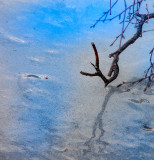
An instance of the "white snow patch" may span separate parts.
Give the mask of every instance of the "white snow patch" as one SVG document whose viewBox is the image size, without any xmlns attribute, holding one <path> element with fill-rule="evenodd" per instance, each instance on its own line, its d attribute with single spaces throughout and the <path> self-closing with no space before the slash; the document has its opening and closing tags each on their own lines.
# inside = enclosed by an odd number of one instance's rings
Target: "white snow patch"
<svg viewBox="0 0 154 160">
<path fill-rule="evenodd" d="M 16 42 L 20 43 L 24 43 L 22 44 L 26 43 L 26 41 L 17 37 L 12 36 L 8 36 L 9 39 Z"/>
<path fill-rule="evenodd" d="M 38 57 L 28 57 L 29 60 L 37 62 L 42 62 L 44 60 L 42 58 Z"/>
<path fill-rule="evenodd" d="M 53 54 L 57 54 L 59 52 L 56 50 L 52 49 L 48 49 L 47 52 Z"/>
<path fill-rule="evenodd" d="M 41 74 L 32 74 L 28 73 L 26 74 L 22 74 L 21 77 L 23 79 L 36 79 L 49 80 L 56 80 L 57 82 L 57 78 L 53 76 L 49 76 L 44 74 L 45 75 Z"/>
</svg>

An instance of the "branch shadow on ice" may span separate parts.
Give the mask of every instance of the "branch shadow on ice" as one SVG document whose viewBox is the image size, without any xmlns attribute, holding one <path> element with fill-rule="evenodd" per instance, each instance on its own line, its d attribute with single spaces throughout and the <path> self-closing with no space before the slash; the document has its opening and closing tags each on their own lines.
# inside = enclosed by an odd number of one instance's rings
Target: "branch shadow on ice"
<svg viewBox="0 0 154 160">
<path fill-rule="evenodd" d="M 143 91 L 144 84 L 141 84 L 135 88 L 131 87 L 133 86 L 128 85 L 124 87 L 118 88 L 111 86 L 109 86 L 109 90 L 105 97 L 104 98 L 102 106 L 100 111 L 97 115 L 93 125 L 92 128 L 92 135 L 90 139 L 86 141 L 84 145 L 88 148 L 84 149 L 83 150 L 83 156 L 85 156 L 91 154 L 95 157 L 96 155 L 96 157 L 105 153 L 106 149 L 106 148 L 109 144 L 109 143 L 105 141 L 104 136 L 105 132 L 103 120 L 105 111 L 106 111 L 108 103 L 113 95 L 117 94 L 120 96 L 119 94 L 122 93 L 130 92 L 130 95 L 134 98 L 130 99 L 127 99 L 126 105 L 124 108 L 124 112 L 125 114 L 127 110 L 125 110 L 128 106 L 129 109 L 128 109 L 129 112 L 134 110 L 137 117 L 132 118 L 134 119 L 130 119 L 130 124 L 125 125 L 123 121 L 119 127 L 122 127 L 123 132 L 127 135 L 128 134 L 124 140 L 129 141 L 129 133 L 127 131 L 128 126 L 131 131 L 130 135 L 131 134 L 135 133 L 135 135 L 142 131 L 144 133 L 140 133 L 141 135 L 148 134 L 143 131 L 144 129 L 145 128 L 141 128 L 146 124 L 150 124 L 148 119 L 146 117 L 146 111 L 148 106 L 151 111 L 152 108 L 149 101 L 145 98 L 146 99 L 140 99 L 140 94 L 144 93 L 146 95 L 153 95 L 153 93 L 152 89 L 151 89 L 145 93 Z M 133 149 L 133 147 L 128 147 L 130 151 L 130 152 L 134 152 L 132 151 L 135 150 L 139 152 L 138 148 L 143 147 L 141 146 L 138 147 Z M 130 113 L 126 114 L 126 121 L 127 121 L 132 117 L 127 117 Z M 147 138 L 145 135 L 145 140 L 144 138 L 143 143 L 146 143 Z M 135 99 L 134 94 L 135 96 L 136 94 L 139 99 Z M 144 118 L 142 119 L 141 120 L 143 114 Z M 138 138 L 136 140 L 138 144 Z M 127 148 L 127 146 L 122 146 L 126 148 Z"/>
<path fill-rule="evenodd" d="M 90 139 L 89 140 L 85 142 L 85 145 L 89 148 L 84 150 L 83 151 L 84 156 L 87 153 L 92 151 L 94 142 L 95 141 L 99 147 L 98 152 L 101 152 L 101 154 L 108 143 L 102 140 L 102 138 L 104 135 L 105 131 L 103 127 L 103 120 L 102 120 L 104 112 L 106 109 L 108 103 L 113 94 L 117 93 L 121 93 L 122 91 L 119 89 L 115 87 L 111 86 L 109 86 L 109 90 L 107 94 L 104 99 L 104 101 L 102 105 L 101 111 L 98 113 L 93 125 L 92 130 L 92 135 Z M 100 134 L 97 137 L 97 133 L 99 129 Z"/>
</svg>

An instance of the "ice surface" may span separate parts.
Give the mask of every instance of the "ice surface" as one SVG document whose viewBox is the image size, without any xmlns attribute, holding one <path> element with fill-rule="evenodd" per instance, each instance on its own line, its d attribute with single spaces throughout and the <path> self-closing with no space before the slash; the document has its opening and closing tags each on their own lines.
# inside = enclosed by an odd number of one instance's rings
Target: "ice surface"
<svg viewBox="0 0 154 160">
<path fill-rule="evenodd" d="M 81 70 L 92 72 L 94 71 L 89 62 L 94 62 L 94 56 L 90 43 L 94 41 L 100 54 L 101 68 L 106 75 L 111 61 L 107 55 L 118 48 L 118 44 L 111 48 L 108 46 L 119 32 L 120 28 L 115 21 L 105 25 L 100 24 L 94 29 L 89 28 L 108 6 L 108 1 L 68 0 L 30 0 L 0 0 L 0 72 L 1 73 L 0 86 L 0 160 L 106 160 L 154 160 L 154 134 L 153 129 L 149 130 L 145 126 L 154 128 L 154 90 L 152 89 L 145 93 L 143 91 L 145 86 L 144 83 L 136 86 L 125 86 L 117 89 L 115 86 L 123 81 L 128 81 L 141 77 L 144 71 L 149 64 L 149 52 L 154 41 L 152 32 L 147 33 L 133 45 L 128 48 L 121 56 L 120 63 L 120 74 L 116 81 L 104 89 L 102 81 L 97 77 L 90 78 L 80 75 Z M 151 29 L 153 25 L 153 20 L 144 29 Z M 128 37 L 132 35 L 134 30 L 128 30 Z M 149 12 L 153 9 L 149 7 Z"/>
</svg>

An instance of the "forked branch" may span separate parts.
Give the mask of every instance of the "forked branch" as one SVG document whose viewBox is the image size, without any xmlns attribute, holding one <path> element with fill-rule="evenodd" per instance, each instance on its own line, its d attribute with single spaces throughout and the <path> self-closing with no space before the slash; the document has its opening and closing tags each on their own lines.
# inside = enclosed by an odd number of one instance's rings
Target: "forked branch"
<svg viewBox="0 0 154 160">
<path fill-rule="evenodd" d="M 112 52 L 109 56 L 110 58 L 117 54 L 119 55 L 120 54 L 129 46 L 135 42 L 139 37 L 142 37 L 142 28 L 145 22 L 150 19 L 154 18 L 154 13 L 150 13 L 152 14 L 137 14 L 135 15 L 141 18 L 141 19 L 137 27 L 136 35 L 135 33 L 134 36 L 131 38 L 119 48 L 118 49 L 118 50 L 113 53 Z"/>
<path fill-rule="evenodd" d="M 135 81 L 129 82 L 124 82 L 116 86 L 119 87 L 125 84 L 132 84 L 133 85 L 141 82 L 145 80 L 147 80 L 147 82 L 146 86 L 144 90 L 145 91 L 152 86 L 152 85 L 154 81 L 154 62 L 152 60 L 154 51 L 154 47 L 153 47 L 149 54 L 150 54 L 150 65 L 146 71 L 145 72 L 145 76 L 144 77 L 139 79 Z"/>
<path fill-rule="evenodd" d="M 93 48 L 95 55 L 95 60 L 96 58 L 95 66 L 92 62 L 91 65 L 95 68 L 96 72 L 94 73 L 89 73 L 81 71 L 80 73 L 83 75 L 88 76 L 92 76 L 90 77 L 95 76 L 97 76 L 101 78 L 104 82 L 105 85 L 103 86 L 105 87 L 110 83 L 116 79 L 119 73 L 118 60 L 118 55 L 116 56 L 114 56 L 114 58 L 112 66 L 113 66 L 112 68 L 112 72 L 110 76 L 112 77 L 108 79 L 107 79 L 101 71 L 99 67 L 99 58 L 97 50 L 95 44 L 92 42 L 91 44 Z"/>
<path fill-rule="evenodd" d="M 96 61 L 95 65 L 91 63 L 94 68 L 95 68 L 96 72 L 95 73 L 79 72 L 83 75 L 88 76 L 99 76 L 103 81 L 105 85 L 105 87 L 110 83 L 116 79 L 119 73 L 119 69 L 118 64 L 120 54 L 125 50 L 138 39 L 142 37 L 142 33 L 147 32 L 142 30 L 145 23 L 147 23 L 150 19 L 154 18 L 154 13 L 149 13 L 148 7 L 147 3 L 146 6 L 147 14 L 141 14 L 139 13 L 141 4 L 144 0 L 134 0 L 132 4 L 128 6 L 127 5 L 126 0 L 123 0 L 124 4 L 124 8 L 121 12 L 116 15 L 112 17 L 111 14 L 111 10 L 114 8 L 119 1 L 120 0 L 116 0 L 112 5 L 111 1 L 113 0 L 110 0 L 110 8 L 105 12 L 103 14 L 96 22 L 92 27 L 94 28 L 97 24 L 97 23 L 102 22 L 111 21 L 114 19 L 119 17 L 120 23 L 121 25 L 122 23 L 122 29 L 121 33 L 117 36 L 111 45 L 112 46 L 119 38 L 120 42 L 119 47 L 114 53 L 109 54 L 110 59 L 112 56 L 113 60 L 108 73 L 109 79 L 107 79 L 101 71 L 99 67 L 99 58 L 98 53 L 96 47 L 94 43 L 92 43 L 92 45 L 95 55 Z M 154 65 L 152 61 L 152 57 L 154 50 L 153 48 L 150 54 L 151 54 L 150 61 L 150 65 L 144 78 L 142 78 L 139 80 L 132 83 L 135 83 L 140 82 L 146 79 L 148 79 L 148 83 L 145 90 L 151 86 L 154 79 Z M 132 23 L 136 29 L 137 27 L 136 33 L 129 39 L 124 43 L 122 43 L 123 39 L 125 39 L 124 35 L 127 29 Z M 118 87 L 122 85 L 128 83 L 126 82 L 121 83 L 123 84 L 118 85 Z M 153 31 L 153 29 L 152 29 L 148 31 Z M 122 16 L 122 21 L 120 20 L 121 18 Z M 107 18 L 110 17 L 111 16 L 111 18 Z M 127 82 L 130 83 L 132 82 Z"/>
</svg>

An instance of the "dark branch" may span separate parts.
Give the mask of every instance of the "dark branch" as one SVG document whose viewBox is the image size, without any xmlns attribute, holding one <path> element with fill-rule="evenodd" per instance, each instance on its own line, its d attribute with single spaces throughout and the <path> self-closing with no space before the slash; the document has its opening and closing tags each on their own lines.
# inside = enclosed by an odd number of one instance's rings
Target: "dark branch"
<svg viewBox="0 0 154 160">
<path fill-rule="evenodd" d="M 137 14 L 137 16 L 145 19 L 145 20 L 149 19 L 154 18 L 154 13 L 150 13 L 152 14 Z"/>
<path fill-rule="evenodd" d="M 99 68 L 99 58 L 97 50 L 95 44 L 92 42 L 91 44 L 93 48 L 95 54 L 96 60 L 95 66 L 98 68 Z"/>
<path fill-rule="evenodd" d="M 111 75 L 113 71 L 113 69 L 112 69 L 114 65 L 117 61 L 117 57 L 129 46 L 135 42 L 138 38 L 142 36 L 142 29 L 143 25 L 146 21 L 147 20 L 153 18 L 154 18 L 154 13 L 150 13 L 152 14 L 137 14 L 138 17 L 142 17 L 141 18 L 140 22 L 137 27 L 137 31 L 135 35 L 134 33 L 134 36 L 125 43 L 120 47 L 119 48 L 118 50 L 108 56 L 111 57 L 109 58 L 114 57 L 112 64 L 109 71 L 108 76 L 112 76 Z"/>
<path fill-rule="evenodd" d="M 110 69 L 107 76 L 112 77 L 108 79 L 104 76 L 99 68 L 99 58 L 97 50 L 94 43 L 92 43 L 92 45 L 95 55 L 96 60 L 95 65 L 92 63 L 91 63 L 94 68 L 95 68 L 96 72 L 92 74 L 91 73 L 81 72 L 83 71 L 79 72 L 83 75 L 88 76 L 98 76 L 104 81 L 105 85 L 105 87 L 110 83 L 116 79 L 119 73 L 118 60 L 119 62 L 119 56 L 126 48 L 132 44 L 140 37 L 142 37 L 142 33 L 150 31 L 154 31 L 152 30 L 154 29 L 146 31 L 142 31 L 143 26 L 146 22 L 147 24 L 149 20 L 150 19 L 154 18 L 154 13 L 149 13 L 148 7 L 147 3 L 146 6 L 147 14 L 139 14 L 140 7 L 143 1 L 144 0 L 134 0 L 132 5 L 131 3 L 131 5 L 127 7 L 126 0 L 123 0 L 124 4 L 124 9 L 118 14 L 110 18 L 108 18 L 109 16 L 109 12 L 111 15 L 111 11 L 115 6 L 119 0 L 116 0 L 112 5 L 110 0 L 110 8 L 105 12 L 103 14 L 95 23 L 92 27 L 94 27 L 98 24 L 96 23 L 102 22 L 111 21 L 116 18 L 119 17 L 119 21 L 123 15 L 123 20 L 119 23 L 122 24 L 122 31 L 115 39 L 111 45 L 112 46 L 119 38 L 120 40 L 120 42 L 118 50 L 114 52 L 109 55 L 110 58 L 113 57 L 113 60 Z M 151 85 L 154 78 L 154 64 L 152 61 L 152 57 L 154 48 L 151 52 L 150 63 L 151 64 L 146 73 L 145 77 L 141 79 L 134 83 L 140 82 L 146 79 L 148 79 L 147 89 Z M 124 37 L 125 32 L 130 24 L 133 24 L 137 30 L 135 34 L 128 40 L 123 44 L 122 43 L 123 39 L 125 39 L 125 35 Z M 126 84 L 126 82 L 125 82 L 122 84 Z M 122 85 L 121 83 L 120 86 Z"/>
<path fill-rule="evenodd" d="M 117 60 L 115 64 L 114 64 L 112 69 L 113 75 L 110 79 L 107 79 L 103 74 L 99 68 L 99 58 L 97 50 L 95 44 L 93 42 L 91 43 L 95 54 L 95 58 L 96 60 L 95 65 L 92 63 L 91 63 L 94 68 L 95 68 L 96 72 L 91 74 L 92 73 L 82 72 L 82 71 L 80 72 L 82 75 L 94 77 L 92 76 L 98 76 L 103 80 L 105 85 L 103 86 L 105 87 L 110 83 L 116 79 L 119 73 L 118 60 L 117 58 Z"/>
<path fill-rule="evenodd" d="M 142 34 L 142 30 L 143 24 L 144 24 L 146 20 L 153 18 L 154 18 L 154 13 L 150 13 L 152 14 L 147 15 L 149 14 L 137 14 L 138 17 L 141 17 L 141 20 L 137 27 L 137 31 L 135 35 L 134 33 L 134 36 L 121 46 L 118 50 L 113 53 L 109 55 L 110 58 L 117 54 L 119 55 L 121 53 L 129 46 L 135 42 Z"/>
<path fill-rule="evenodd" d="M 111 12 L 111 9 L 116 5 L 117 2 L 118 2 L 118 0 L 115 1 L 115 3 L 112 6 L 110 6 L 110 9 L 108 11 L 104 12 L 104 14 L 95 23 L 94 25 L 92 25 L 90 28 L 94 28 L 97 25 L 97 23 L 99 23 L 100 21 L 105 22 L 108 15 Z M 104 19 L 103 18 L 104 18 Z M 103 20 L 102 20 L 103 19 Z"/>
<path fill-rule="evenodd" d="M 124 82 L 116 86 L 119 87 L 125 84 L 132 84 L 133 85 L 141 82 L 145 80 L 148 80 L 146 86 L 144 90 L 145 91 L 146 91 L 148 87 L 149 89 L 154 81 L 154 63 L 152 62 L 152 58 L 154 50 L 154 48 L 152 48 L 152 49 L 149 54 L 150 54 L 150 64 L 149 68 L 145 71 L 145 76 L 142 78 L 135 81 L 129 82 Z"/>
</svg>

